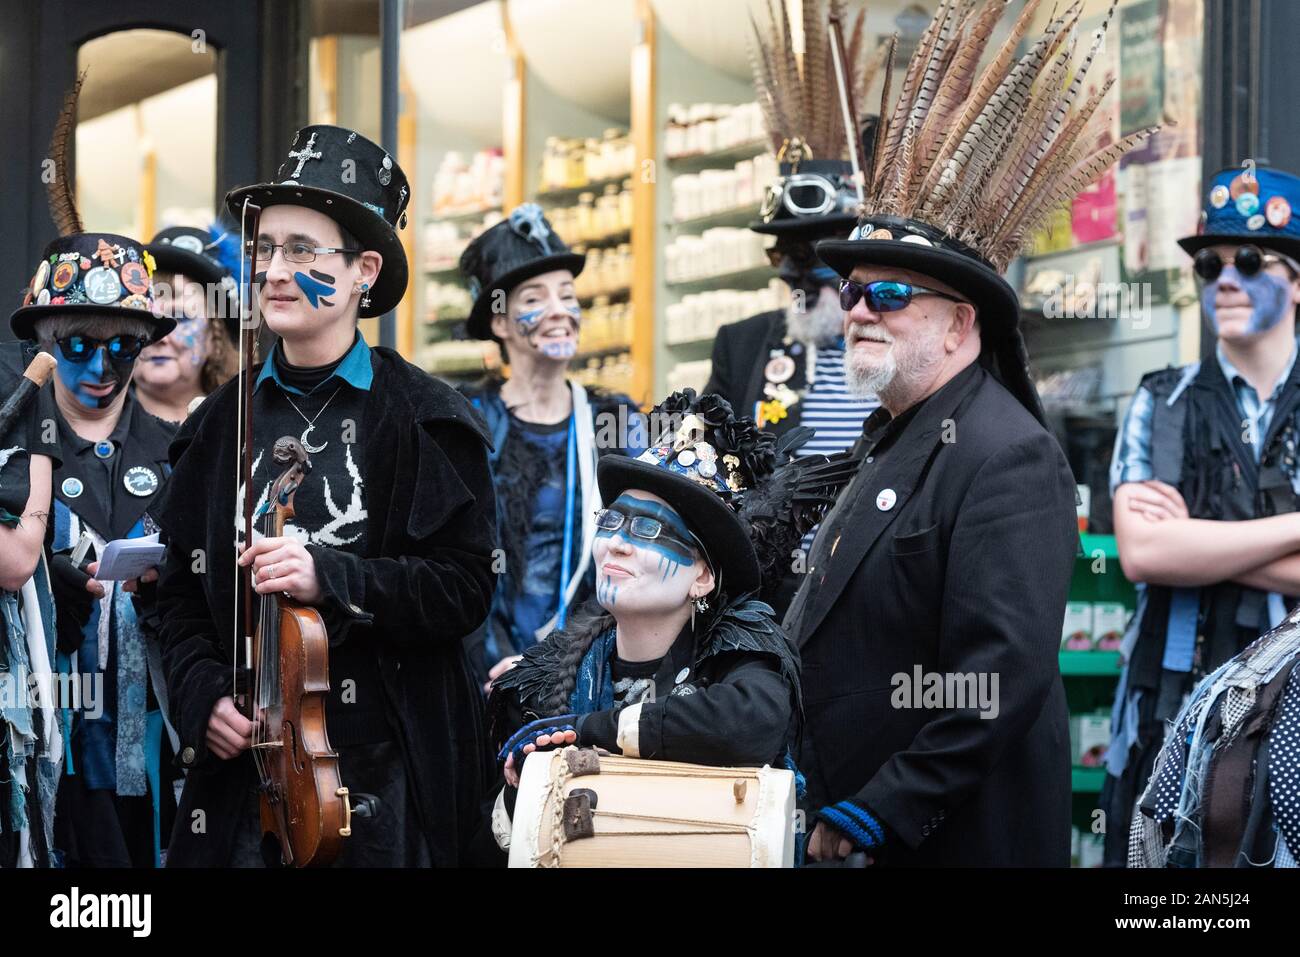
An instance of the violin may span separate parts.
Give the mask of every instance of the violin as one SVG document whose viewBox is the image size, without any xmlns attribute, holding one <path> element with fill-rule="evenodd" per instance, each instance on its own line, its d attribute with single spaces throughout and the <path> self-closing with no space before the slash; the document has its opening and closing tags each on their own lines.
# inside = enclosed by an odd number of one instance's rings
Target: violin
<svg viewBox="0 0 1300 957">
<path fill-rule="evenodd" d="M 327 630 L 319 611 L 282 594 L 257 596 L 253 588 L 252 565 L 243 569 L 243 640 L 236 642 L 234 700 L 240 711 L 253 722 L 252 753 L 258 776 L 261 829 L 278 841 L 284 865 L 295 867 L 327 866 L 336 859 L 351 831 L 351 808 L 348 789 L 342 784 L 337 753 L 331 748 L 326 726 L 325 699 L 329 689 L 329 644 Z M 276 440 L 271 457 L 282 470 L 271 487 L 265 505 L 254 514 L 252 507 L 252 457 L 251 374 L 256 322 L 242 321 L 240 333 L 241 359 L 241 475 L 243 486 L 244 543 L 253 543 L 254 522 L 263 536 L 280 537 L 294 514 L 294 496 L 312 469 L 304 446 L 293 436 Z M 256 236 L 260 209 L 246 202 L 244 224 L 252 213 L 252 236 Z"/>
</svg>

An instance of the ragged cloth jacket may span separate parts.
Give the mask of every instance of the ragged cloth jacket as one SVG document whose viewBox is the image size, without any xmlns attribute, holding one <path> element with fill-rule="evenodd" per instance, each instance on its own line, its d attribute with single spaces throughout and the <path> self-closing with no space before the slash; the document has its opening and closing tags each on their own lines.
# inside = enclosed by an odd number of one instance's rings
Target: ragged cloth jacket
<svg viewBox="0 0 1300 957">
<path fill-rule="evenodd" d="M 973 363 L 930 397 L 892 421 L 882 408 L 865 423 L 862 468 L 820 528 L 805 581 L 784 622 L 801 655 L 806 722 L 797 764 L 806 777 L 811 811 L 850 799 L 864 806 L 885 826 L 887 841 L 878 859 L 891 866 L 1068 866 L 1069 857 L 1070 768 L 1067 706 L 1058 661 L 1059 638 L 1078 542 L 1072 473 L 1057 443 L 989 372 Z M 919 672 L 964 688 L 935 706 L 909 688 Z M 982 708 L 978 686 L 993 692 Z"/>
<path fill-rule="evenodd" d="M 483 797 L 495 771 L 485 734 L 482 695 L 469 672 L 461 641 L 484 621 L 491 600 L 495 505 L 487 464 L 488 441 L 480 421 L 463 398 L 389 349 L 371 349 L 374 379 L 356 435 L 374 451 L 364 457 L 367 498 L 366 557 L 309 545 L 325 597 L 320 607 L 333 645 L 361 641 L 377 655 L 388 718 L 401 748 L 423 830 L 436 867 L 474 862 L 476 836 L 489 841 Z M 158 585 L 158 617 L 171 708 L 190 770 L 167 860 L 171 866 L 223 866 L 229 859 L 235 825 L 255 772 L 248 753 L 228 762 L 206 753 L 205 731 L 213 705 L 232 690 L 232 642 L 236 618 L 236 579 L 234 573 L 237 379 L 211 395 L 184 425 L 171 451 L 175 468 L 155 516 L 168 540 L 168 553 Z M 207 833 L 193 834 L 192 811 L 204 810 Z M 199 552 L 206 556 L 206 573 L 194 574 Z"/>
</svg>

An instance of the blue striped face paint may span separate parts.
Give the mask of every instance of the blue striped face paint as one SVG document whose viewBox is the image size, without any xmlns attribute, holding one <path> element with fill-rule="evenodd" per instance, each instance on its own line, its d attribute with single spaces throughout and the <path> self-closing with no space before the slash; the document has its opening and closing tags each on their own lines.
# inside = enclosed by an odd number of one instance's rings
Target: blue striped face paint
<svg viewBox="0 0 1300 957">
<path fill-rule="evenodd" d="M 295 281 L 299 286 L 313 308 L 332 307 L 335 303 L 323 297 L 335 295 L 336 290 L 335 286 L 336 278 L 329 274 L 313 269 L 308 274 L 297 270 L 293 275 Z"/>
<path fill-rule="evenodd" d="M 620 527 L 612 529 L 598 527 L 593 545 L 593 556 L 597 571 L 596 596 L 601 606 L 616 614 L 652 614 L 680 611 L 690 599 L 690 590 L 699 580 L 702 564 L 690 530 L 679 514 L 665 503 L 636 492 L 625 492 L 608 508 L 610 513 L 619 513 Z M 656 536 L 648 539 L 640 525 L 644 520 L 653 520 L 661 525 Z M 639 535 L 632 532 L 633 520 L 637 520 Z"/>
</svg>

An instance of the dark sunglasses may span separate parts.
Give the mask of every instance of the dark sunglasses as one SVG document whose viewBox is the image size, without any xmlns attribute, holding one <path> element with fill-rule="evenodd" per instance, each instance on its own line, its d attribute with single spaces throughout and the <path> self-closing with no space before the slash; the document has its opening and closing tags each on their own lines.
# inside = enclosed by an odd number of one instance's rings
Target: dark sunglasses
<svg viewBox="0 0 1300 957">
<path fill-rule="evenodd" d="M 964 300 L 938 291 L 904 282 L 885 280 L 862 283 L 846 279 L 840 282 L 840 306 L 846 312 L 852 310 L 859 300 L 865 297 L 870 308 L 875 312 L 881 313 L 899 311 L 906 308 L 917 295 L 933 295 L 955 302 L 964 302 Z"/>
<path fill-rule="evenodd" d="M 1267 266 L 1279 263 L 1286 265 L 1292 276 L 1296 276 L 1300 271 L 1295 263 L 1287 257 L 1264 253 L 1259 247 L 1252 245 L 1243 245 L 1237 249 L 1232 262 L 1239 274 L 1247 278 L 1255 276 Z M 1207 283 L 1215 281 L 1221 274 L 1226 263 L 1214 250 L 1207 248 L 1196 252 L 1193 262 L 1195 274 Z"/>
<path fill-rule="evenodd" d="M 74 335 L 60 338 L 56 340 L 65 359 L 78 364 L 88 362 L 99 348 L 104 348 L 111 360 L 131 360 L 137 358 L 148 343 L 147 339 L 122 334 L 103 340 L 80 335 Z"/>
<path fill-rule="evenodd" d="M 616 508 L 604 508 L 596 511 L 596 525 L 599 530 L 612 533 L 618 531 L 626 524 L 630 537 L 646 541 L 653 541 L 662 538 L 687 548 L 698 547 L 704 551 L 697 541 L 685 541 L 660 520 L 646 516 L 629 516 Z"/>
</svg>

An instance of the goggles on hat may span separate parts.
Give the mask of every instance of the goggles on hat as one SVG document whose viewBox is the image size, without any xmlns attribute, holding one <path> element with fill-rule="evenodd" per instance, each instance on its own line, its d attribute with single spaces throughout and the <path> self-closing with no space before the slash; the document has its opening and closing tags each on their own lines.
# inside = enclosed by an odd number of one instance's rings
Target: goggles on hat
<svg viewBox="0 0 1300 957">
<path fill-rule="evenodd" d="M 80 364 L 88 362 L 100 348 L 104 348 L 109 358 L 115 360 L 131 360 L 137 358 L 148 343 L 148 339 L 121 334 L 105 340 L 97 339 L 81 335 L 74 335 L 58 338 L 56 341 L 65 359 L 70 362 Z"/>
<path fill-rule="evenodd" d="M 840 304 L 842 309 L 847 312 L 853 309 L 860 299 L 865 298 L 872 311 L 880 313 L 899 311 L 906 308 L 917 295 L 933 295 L 955 302 L 965 302 L 957 297 L 935 290 L 901 281 L 881 280 L 865 283 L 845 279 L 840 282 Z"/>
<path fill-rule="evenodd" d="M 1247 244 L 1239 247 L 1233 257 L 1232 264 L 1240 275 L 1249 278 L 1259 273 L 1267 266 L 1279 263 L 1285 264 L 1294 276 L 1300 276 L 1300 265 L 1289 257 L 1273 254 L 1266 254 L 1257 246 Z M 1193 260 L 1193 268 L 1198 277 L 1207 283 L 1217 280 L 1227 263 L 1213 249 L 1205 248 L 1196 253 Z"/>
<path fill-rule="evenodd" d="M 799 217 L 824 215 L 834 211 L 839 205 L 840 188 L 830 179 L 817 173 L 794 173 L 777 180 L 769 186 L 760 210 L 760 217 L 765 221 L 770 221 L 782 205 L 793 215 Z"/>
</svg>

